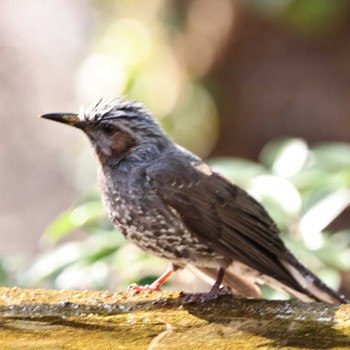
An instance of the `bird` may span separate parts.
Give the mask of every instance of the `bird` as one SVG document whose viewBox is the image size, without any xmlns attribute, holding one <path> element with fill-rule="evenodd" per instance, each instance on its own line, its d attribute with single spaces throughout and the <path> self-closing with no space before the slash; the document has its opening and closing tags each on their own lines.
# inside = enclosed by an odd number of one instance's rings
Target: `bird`
<svg viewBox="0 0 350 350">
<path fill-rule="evenodd" d="M 143 286 L 131 285 L 130 289 L 135 292 L 146 290 L 159 291 L 164 283 L 179 269 L 188 268 L 200 277 L 214 282 L 208 292 L 194 294 L 190 302 L 211 300 L 228 291 L 239 297 L 261 299 L 262 295 L 261 286 L 265 284 L 287 292 L 293 297 L 305 302 L 320 301 L 331 303 L 349 303 L 348 299 L 330 288 L 300 262 L 284 244 L 277 226 L 262 205 L 244 190 L 214 170 L 199 157 L 172 141 L 163 130 L 159 122 L 143 104 L 137 101 L 128 101 L 123 98 L 110 99 L 102 98 L 86 109 L 81 108 L 78 113 L 55 113 L 45 114 L 40 117 L 72 126 L 83 131 L 90 141 L 97 161 L 99 186 L 102 202 L 110 219 L 126 238 L 147 253 L 166 259 L 171 263 L 166 271 L 150 285 Z"/>
</svg>

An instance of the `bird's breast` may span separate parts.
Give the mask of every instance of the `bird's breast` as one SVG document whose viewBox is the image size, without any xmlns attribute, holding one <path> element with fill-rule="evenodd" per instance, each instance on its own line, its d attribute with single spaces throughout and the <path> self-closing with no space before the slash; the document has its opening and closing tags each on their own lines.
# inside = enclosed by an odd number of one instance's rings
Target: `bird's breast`
<svg viewBox="0 0 350 350">
<path fill-rule="evenodd" d="M 168 259 L 183 264 L 196 262 L 196 264 L 205 266 L 212 265 L 217 266 L 217 261 L 223 258 L 218 255 L 204 243 L 200 242 L 194 234 L 188 230 L 175 210 L 166 206 L 154 191 L 146 179 L 130 178 L 126 177 L 117 180 L 101 179 L 100 184 L 103 203 L 111 220 L 120 230 L 125 236 L 129 240 L 148 253 Z"/>
</svg>

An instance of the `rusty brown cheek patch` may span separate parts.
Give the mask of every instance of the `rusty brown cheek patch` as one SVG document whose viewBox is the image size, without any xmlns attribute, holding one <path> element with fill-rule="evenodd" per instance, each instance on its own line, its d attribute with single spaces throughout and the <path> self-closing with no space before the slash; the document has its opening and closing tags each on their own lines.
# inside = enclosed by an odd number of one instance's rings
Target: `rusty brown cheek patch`
<svg viewBox="0 0 350 350">
<path fill-rule="evenodd" d="M 95 147 L 97 155 L 101 163 L 104 164 L 112 162 L 112 163 L 122 159 L 128 154 L 132 147 L 136 146 L 136 140 L 129 135 L 121 132 L 114 135 L 111 144 L 110 148 L 108 151 L 109 154 L 105 154 L 105 153 L 97 144 Z"/>
<path fill-rule="evenodd" d="M 128 153 L 128 152 L 132 147 L 136 145 L 136 140 L 128 134 L 122 133 L 118 133 L 117 135 L 116 133 L 114 145 L 112 149 L 112 157 L 116 157 L 118 158 Z"/>
</svg>

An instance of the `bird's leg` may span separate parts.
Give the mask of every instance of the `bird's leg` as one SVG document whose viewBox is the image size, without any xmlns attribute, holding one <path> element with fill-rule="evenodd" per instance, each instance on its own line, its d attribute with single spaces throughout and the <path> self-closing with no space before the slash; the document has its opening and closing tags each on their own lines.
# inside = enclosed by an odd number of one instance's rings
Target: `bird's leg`
<svg viewBox="0 0 350 350">
<path fill-rule="evenodd" d="M 183 300 L 184 303 L 192 303 L 209 301 L 218 298 L 220 295 L 231 294 L 231 292 L 230 288 L 225 286 L 221 287 L 222 282 L 225 274 L 226 267 L 220 267 L 218 273 L 217 278 L 215 282 L 212 286 L 209 292 L 207 293 L 190 294 L 186 296 Z"/>
<path fill-rule="evenodd" d="M 175 273 L 176 269 L 173 264 L 170 264 L 167 268 L 165 272 L 157 279 L 152 283 L 150 287 L 154 290 L 158 290 L 159 291 L 163 284 Z"/>
<path fill-rule="evenodd" d="M 134 292 L 149 291 L 160 291 L 163 284 L 174 274 L 177 269 L 177 267 L 172 264 L 170 264 L 162 275 L 151 284 L 152 285 L 138 286 L 137 284 L 133 284 L 128 287 L 128 291 Z"/>
<path fill-rule="evenodd" d="M 218 294 L 220 291 L 220 287 L 222 283 L 224 276 L 226 268 L 221 267 L 218 272 L 218 274 L 217 278 L 215 282 L 208 293 L 208 295 L 218 295 Z"/>
</svg>

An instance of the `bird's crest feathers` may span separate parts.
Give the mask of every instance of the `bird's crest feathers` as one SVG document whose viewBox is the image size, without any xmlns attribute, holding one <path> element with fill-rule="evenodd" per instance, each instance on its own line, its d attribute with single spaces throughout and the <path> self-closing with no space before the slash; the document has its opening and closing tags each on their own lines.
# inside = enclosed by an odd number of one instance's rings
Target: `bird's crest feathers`
<svg viewBox="0 0 350 350">
<path fill-rule="evenodd" d="M 122 117 L 127 118 L 136 118 L 134 117 L 150 118 L 151 114 L 147 108 L 141 103 L 137 101 L 125 101 L 122 96 L 116 99 L 111 99 L 103 97 L 93 104 L 86 109 L 82 106 L 79 111 L 79 118 L 83 121 L 90 123 L 98 123 L 104 120 L 109 120 L 118 118 Z"/>
</svg>

